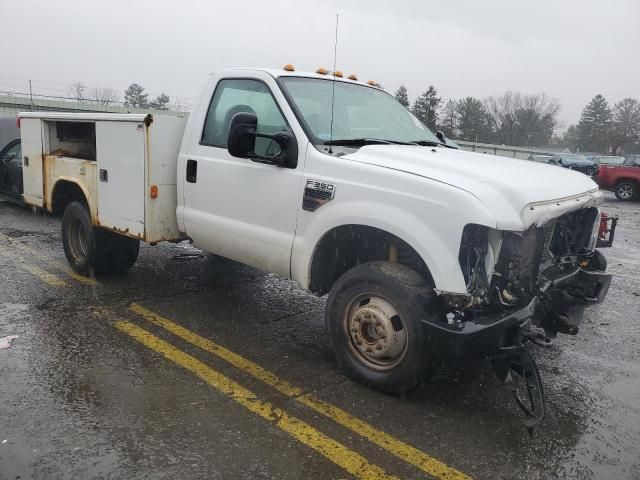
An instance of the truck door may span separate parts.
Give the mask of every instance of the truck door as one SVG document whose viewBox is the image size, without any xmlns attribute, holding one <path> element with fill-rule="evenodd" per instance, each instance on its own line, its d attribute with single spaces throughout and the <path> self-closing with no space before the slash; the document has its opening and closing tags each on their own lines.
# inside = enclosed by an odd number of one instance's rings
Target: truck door
<svg viewBox="0 0 640 480">
<path fill-rule="evenodd" d="M 273 133 L 291 130 L 269 87 L 264 80 L 235 78 L 219 80 L 203 121 L 199 123 L 186 158 L 186 169 L 182 170 L 184 203 L 183 219 L 186 232 L 199 248 L 284 276 L 290 275 L 290 255 L 295 232 L 299 184 L 301 180 L 302 161 L 295 170 L 233 157 L 227 151 L 227 138 L 230 120 L 237 112 L 251 112 L 257 115 L 259 133 Z M 256 140 L 256 153 L 269 154 L 274 147 L 269 139 Z"/>
<path fill-rule="evenodd" d="M 23 179 L 24 199 L 28 204 L 40 207 L 44 206 L 43 156 L 43 144 L 42 140 L 43 136 L 41 119 L 35 118 L 20 118 L 20 126 L 22 146 L 22 159 L 23 167 L 22 171 Z"/>
</svg>

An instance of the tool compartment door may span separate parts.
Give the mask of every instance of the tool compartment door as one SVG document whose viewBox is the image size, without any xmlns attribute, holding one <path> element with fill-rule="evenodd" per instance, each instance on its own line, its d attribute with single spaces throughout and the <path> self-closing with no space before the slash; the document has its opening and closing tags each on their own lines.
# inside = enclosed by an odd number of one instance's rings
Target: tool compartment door
<svg viewBox="0 0 640 480">
<path fill-rule="evenodd" d="M 144 238 L 145 230 L 144 216 L 145 156 L 145 142 L 146 128 L 142 122 L 96 121 L 96 155 L 98 175 L 98 221 L 100 226 L 134 237 Z"/>
<path fill-rule="evenodd" d="M 36 118 L 20 118 L 20 123 L 22 150 L 23 173 L 23 187 L 24 199 L 28 204 L 40 207 L 44 206 L 43 162 L 42 121 Z"/>
</svg>

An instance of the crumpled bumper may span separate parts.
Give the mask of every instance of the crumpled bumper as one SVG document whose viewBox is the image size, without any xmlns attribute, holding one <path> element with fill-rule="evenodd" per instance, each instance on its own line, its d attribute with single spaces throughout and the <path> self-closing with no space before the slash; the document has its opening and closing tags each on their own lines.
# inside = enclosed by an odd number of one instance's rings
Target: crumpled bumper
<svg viewBox="0 0 640 480">
<path fill-rule="evenodd" d="M 437 320 L 423 319 L 422 324 L 426 331 L 428 347 L 436 358 L 453 363 L 458 363 L 491 355 L 512 347 L 516 348 L 522 345 L 522 332 L 528 332 L 532 324 L 544 329 L 548 335 L 553 336 L 558 332 L 562 333 L 575 334 L 582 319 L 585 308 L 602 302 L 606 296 L 611 280 L 611 275 L 601 271 L 587 270 L 577 267 L 574 271 L 548 281 L 526 306 L 510 311 L 466 321 L 450 324 Z"/>
</svg>

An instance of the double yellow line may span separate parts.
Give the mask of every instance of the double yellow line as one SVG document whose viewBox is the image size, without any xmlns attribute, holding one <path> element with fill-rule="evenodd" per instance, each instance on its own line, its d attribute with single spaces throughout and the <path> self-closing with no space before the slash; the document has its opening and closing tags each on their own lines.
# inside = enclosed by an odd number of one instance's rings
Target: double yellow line
<svg viewBox="0 0 640 480">
<path fill-rule="evenodd" d="M 50 258 L 41 252 L 31 247 L 4 234 L 0 233 L 0 239 L 8 243 L 17 250 L 33 258 L 36 258 L 45 263 L 51 268 L 63 272 L 69 277 L 81 283 L 93 286 L 100 285 L 95 279 L 85 277 L 74 272 L 71 268 L 56 260 Z M 0 255 L 12 259 L 22 269 L 34 275 L 47 284 L 54 286 L 65 286 L 68 284 L 55 274 L 48 272 L 32 263 L 25 258 L 18 254 L 7 250 L 0 244 Z"/>
<path fill-rule="evenodd" d="M 231 365 L 250 375 L 281 393 L 360 435 L 400 459 L 418 468 L 428 475 L 441 479 L 454 480 L 470 479 L 467 475 L 430 456 L 418 449 L 397 439 L 343 410 L 289 383 L 257 364 L 208 339 L 201 336 L 135 303 L 128 308 L 131 312 L 160 327 L 189 343 L 224 360 Z M 283 429 L 304 443 L 313 448 L 358 478 L 391 478 L 387 474 L 368 462 L 359 455 L 305 424 L 301 431 Z M 189 360 L 185 363 L 174 354 L 180 351 L 142 329 L 128 322 L 118 321 L 115 326 L 150 348 L 161 353 L 166 357 L 207 381 L 201 374 L 202 367 L 212 370 L 207 366 L 183 353 Z M 235 400 L 243 398 L 247 390 L 225 377 L 225 382 L 231 382 L 242 390 L 233 389 L 227 390 L 209 382 L 215 388 L 229 395 Z M 255 413 L 267 418 L 251 408 L 263 402 L 249 404 L 239 402 Z M 260 406 L 259 411 L 265 413 L 272 412 L 273 408 Z M 300 420 L 296 420 L 297 424 L 304 424 Z M 342 452 L 337 457 L 336 452 Z"/>
<path fill-rule="evenodd" d="M 305 422 L 260 399 L 251 391 L 214 369 L 133 323 L 118 319 L 112 325 L 150 349 L 159 353 L 169 360 L 194 374 L 212 387 L 314 450 L 357 478 L 366 480 L 373 479 L 397 479 L 343 444 L 329 437 Z M 467 475 L 356 417 L 344 410 L 302 390 L 255 363 L 210 340 L 203 337 L 135 303 L 129 307 L 130 312 L 167 331 L 179 338 L 223 360 L 282 394 L 361 436 L 401 460 L 436 478 L 450 480 L 470 479 Z M 48 258 L 40 252 L 1 233 L 0 240 L 4 240 L 21 251 L 41 260 L 53 268 L 84 284 L 99 285 L 95 280 L 78 275 L 65 265 Z M 52 286 L 67 286 L 66 282 L 56 275 L 46 271 L 28 261 L 19 254 L 4 249 L 0 244 L 0 255 L 12 259 L 18 266 Z"/>
</svg>

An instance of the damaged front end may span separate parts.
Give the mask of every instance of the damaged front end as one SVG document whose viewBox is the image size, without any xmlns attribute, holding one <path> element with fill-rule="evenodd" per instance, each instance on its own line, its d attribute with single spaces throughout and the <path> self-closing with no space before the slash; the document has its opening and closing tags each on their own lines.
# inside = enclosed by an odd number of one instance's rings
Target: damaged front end
<svg viewBox="0 0 640 480">
<path fill-rule="evenodd" d="M 429 334 L 437 346 L 434 353 L 443 359 L 458 363 L 470 357 L 490 356 L 498 373 L 506 381 L 513 371 L 523 377 L 527 391 L 526 398 L 516 397 L 529 417 L 524 423 L 529 429 L 544 417 L 544 397 L 538 370 L 533 359 L 524 347 L 531 343 L 544 347 L 549 347 L 557 333 L 576 335 L 586 307 L 602 302 L 608 290 L 612 275 L 605 273 L 606 261 L 603 255 L 595 249 L 601 217 L 597 208 L 589 207 L 566 213 L 541 225 L 534 225 L 523 232 L 501 231 L 474 224 L 467 225 L 463 232 L 459 256 L 459 263 L 467 285 L 467 295 L 442 295 L 446 318 L 436 321 L 427 322 Z"/>
</svg>

